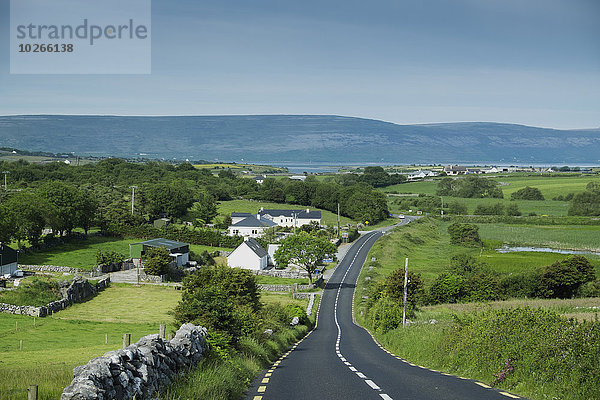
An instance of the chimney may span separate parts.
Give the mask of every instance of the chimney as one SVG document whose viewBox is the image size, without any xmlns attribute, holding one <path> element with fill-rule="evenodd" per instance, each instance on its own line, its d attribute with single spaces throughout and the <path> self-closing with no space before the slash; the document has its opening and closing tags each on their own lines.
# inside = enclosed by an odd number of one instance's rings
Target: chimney
<svg viewBox="0 0 600 400">
<path fill-rule="evenodd" d="M 245 242 L 249 240 L 249 237 L 248 236 L 244 236 L 243 241 L 244 239 L 244 243 Z"/>
<path fill-rule="evenodd" d="M 308 207 L 306 210 L 307 215 L 309 213 L 310 211 L 310 210 Z"/>
</svg>

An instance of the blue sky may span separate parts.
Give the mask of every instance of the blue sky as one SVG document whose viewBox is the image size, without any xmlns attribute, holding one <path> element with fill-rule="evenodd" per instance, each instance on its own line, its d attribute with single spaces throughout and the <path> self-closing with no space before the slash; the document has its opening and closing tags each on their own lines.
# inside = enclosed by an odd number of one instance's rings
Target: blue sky
<svg viewBox="0 0 600 400">
<path fill-rule="evenodd" d="M 415 123 L 469 121 L 496 121 L 559 128 L 600 128 L 600 0 L 409 0 L 334 1 L 234 0 L 226 1 L 152 0 L 152 73 L 148 75 L 9 75 L 9 0 L 0 1 L 0 114 L 40 114 L 196 115 L 265 114 L 334 114 L 379 119 L 399 123 Z"/>
</svg>

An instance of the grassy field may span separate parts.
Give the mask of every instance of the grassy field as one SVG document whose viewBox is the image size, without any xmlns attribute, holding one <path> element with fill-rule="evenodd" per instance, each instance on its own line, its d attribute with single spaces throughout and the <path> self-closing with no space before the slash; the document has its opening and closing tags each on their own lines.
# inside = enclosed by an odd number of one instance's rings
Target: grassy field
<svg viewBox="0 0 600 400">
<path fill-rule="evenodd" d="M 257 213 L 260 209 L 262 207 L 266 209 L 295 209 L 302 210 L 308 208 L 298 205 L 284 204 L 247 200 L 234 200 L 230 201 L 221 201 L 218 207 L 218 212 L 223 215 L 229 215 L 233 212 L 238 212 Z M 337 225 L 337 215 L 327 210 L 321 210 L 322 214 L 321 224 L 331 226 Z M 340 220 L 341 225 L 352 224 L 355 222 L 350 219 L 342 216 Z M 312 207 L 307 207 L 313 210 L 319 210 Z"/>
<path fill-rule="evenodd" d="M 513 230 L 523 233 L 519 238 L 535 238 L 535 243 L 525 242 L 539 246 L 566 248 L 586 248 L 578 246 L 584 243 L 597 243 L 600 238 L 600 228 L 595 226 L 575 227 L 564 230 L 554 226 L 537 226 L 515 227 L 503 224 L 479 224 L 480 235 L 486 244 L 486 249 L 464 247 L 450 244 L 447 228 L 450 223 L 437 220 L 426 220 L 419 223 L 413 223 L 396 229 L 393 234 L 383 237 L 374 244 L 369 257 L 376 257 L 381 265 L 377 273 L 385 276 L 395 269 L 403 267 L 405 258 L 409 257 L 409 267 L 412 271 L 420 273 L 425 281 L 425 287 L 429 286 L 438 275 L 446 271 L 449 266 L 449 259 L 453 254 L 468 253 L 485 262 L 495 271 L 502 273 L 518 272 L 550 264 L 569 256 L 563 254 L 532 252 L 498 253 L 494 249 L 502 244 L 504 240 L 510 240 L 510 244 L 521 244 Z M 597 273 L 600 277 L 600 257 L 591 255 L 587 257 L 595 265 Z"/>
<path fill-rule="evenodd" d="M 526 186 L 538 187 L 546 199 L 542 201 L 528 201 L 522 200 L 516 201 L 521 212 L 525 215 L 532 213 L 539 215 L 566 216 L 570 202 L 562 201 L 553 201 L 552 198 L 561 195 L 565 196 L 570 193 L 584 191 L 587 184 L 592 181 L 596 182 L 600 181 L 598 176 L 565 175 L 559 176 L 548 176 L 516 174 L 512 175 L 486 176 L 495 180 L 500 183 L 504 194 L 504 199 L 481 199 L 459 198 L 444 196 L 444 203 L 456 201 L 466 204 L 469 213 L 473 213 L 476 207 L 481 204 L 493 204 L 500 202 L 506 206 L 511 203 L 510 198 L 512 193 Z M 438 180 L 431 180 L 395 185 L 382 189 L 386 192 L 411 193 L 435 195 Z M 399 197 L 390 196 L 389 200 L 390 210 L 395 213 L 405 211 L 398 208 L 393 201 Z"/>
<path fill-rule="evenodd" d="M 96 266 L 96 254 L 99 249 L 103 251 L 114 251 L 122 254 L 127 258 L 129 255 L 129 245 L 142 241 L 144 239 L 123 239 L 108 237 L 91 235 L 86 239 L 57 246 L 47 251 L 23 254 L 19 258 L 19 263 L 29 265 L 51 265 L 71 267 L 85 269 L 89 270 Z M 190 250 L 199 253 L 205 250 L 211 251 L 220 250 L 230 250 L 232 249 L 197 245 L 190 245 Z"/>
<path fill-rule="evenodd" d="M 570 249 L 600 251 L 600 226 L 576 225 L 566 225 L 522 226 L 499 224 L 478 224 L 480 233 L 483 238 L 509 244 L 521 244 L 535 246 L 542 246 L 561 249 Z"/>
</svg>

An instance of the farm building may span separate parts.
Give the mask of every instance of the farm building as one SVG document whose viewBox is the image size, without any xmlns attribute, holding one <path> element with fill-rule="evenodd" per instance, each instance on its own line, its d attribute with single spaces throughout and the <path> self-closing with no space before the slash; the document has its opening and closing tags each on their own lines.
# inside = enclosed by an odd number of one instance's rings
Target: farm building
<svg viewBox="0 0 600 400">
<path fill-rule="evenodd" d="M 233 268 L 236 267 L 252 270 L 262 270 L 268 267 L 268 253 L 257 241 L 252 238 L 248 238 L 233 251 L 227 258 L 227 262 L 228 266 Z"/>
<path fill-rule="evenodd" d="M 189 244 L 161 238 L 153 239 L 142 242 L 136 243 L 130 245 L 130 257 L 132 257 L 136 266 L 141 266 L 141 259 L 147 249 L 152 247 L 156 248 L 165 247 L 169 250 L 170 254 L 177 266 L 182 266 L 187 264 L 189 260 Z"/>
<path fill-rule="evenodd" d="M 17 251 L 2 243 L 0 243 L 0 276 L 7 274 L 13 274 L 18 268 L 18 255 Z"/>
</svg>

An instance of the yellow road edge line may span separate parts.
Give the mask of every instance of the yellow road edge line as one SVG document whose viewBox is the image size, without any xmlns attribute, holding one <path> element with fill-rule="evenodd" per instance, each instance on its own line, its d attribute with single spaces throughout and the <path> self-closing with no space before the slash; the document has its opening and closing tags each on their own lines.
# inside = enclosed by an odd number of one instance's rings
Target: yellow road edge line
<svg viewBox="0 0 600 400">
<path fill-rule="evenodd" d="M 260 393 L 264 393 L 266 389 L 266 386 L 259 386 L 257 390 Z"/>
<path fill-rule="evenodd" d="M 503 391 L 499 392 L 501 394 L 508 397 L 513 398 L 520 398 L 520 397 L 507 392 L 501 392 Z"/>
<path fill-rule="evenodd" d="M 474 383 L 482 387 L 486 388 L 490 388 L 492 387 L 488 385 L 481 382 L 475 381 L 474 382 Z"/>
</svg>

